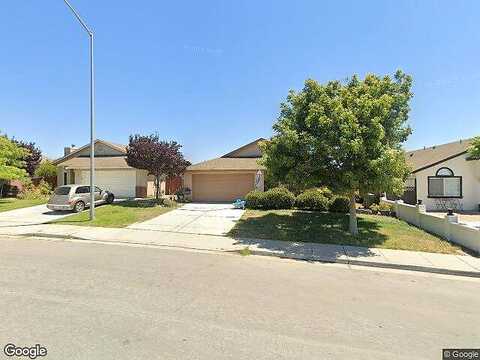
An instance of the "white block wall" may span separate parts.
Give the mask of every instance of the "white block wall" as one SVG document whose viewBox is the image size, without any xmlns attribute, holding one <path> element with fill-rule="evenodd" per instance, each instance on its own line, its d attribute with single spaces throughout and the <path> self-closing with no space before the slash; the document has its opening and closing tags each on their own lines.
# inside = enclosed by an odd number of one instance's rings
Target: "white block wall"
<svg viewBox="0 0 480 360">
<path fill-rule="evenodd" d="M 443 218 L 426 213 L 425 205 L 412 205 L 404 204 L 402 200 L 392 201 L 382 197 L 381 201 L 393 205 L 395 209 L 397 218 L 401 219 L 420 228 L 474 251 L 480 254 L 480 229 L 467 225 L 458 223 L 458 216 L 446 216 Z"/>
</svg>

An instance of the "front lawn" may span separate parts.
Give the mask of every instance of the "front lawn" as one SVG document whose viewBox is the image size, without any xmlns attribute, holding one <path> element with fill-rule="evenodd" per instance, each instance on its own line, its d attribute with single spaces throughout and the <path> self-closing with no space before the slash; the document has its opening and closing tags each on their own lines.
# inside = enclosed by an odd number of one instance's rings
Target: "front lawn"
<svg viewBox="0 0 480 360">
<path fill-rule="evenodd" d="M 18 209 L 28 207 L 44 204 L 46 203 L 48 199 L 47 198 L 37 199 L 28 199 L 6 198 L 0 198 L 0 212 L 1 212 Z"/>
<path fill-rule="evenodd" d="M 89 210 L 87 209 L 81 213 L 71 215 L 54 221 L 51 223 L 86 226 L 108 227 L 117 228 L 124 227 L 137 222 L 145 221 L 165 213 L 174 209 L 175 205 L 169 207 L 156 204 L 154 200 L 145 199 L 143 200 L 136 200 L 117 202 L 107 205 L 101 205 L 95 208 L 95 220 L 89 221 Z"/>
<path fill-rule="evenodd" d="M 247 210 L 234 228 L 230 231 L 229 235 L 234 237 L 243 238 L 269 239 L 302 242 L 307 242 L 384 248 L 443 253 L 456 253 L 459 248 L 436 236 L 428 233 L 405 222 L 391 217 L 372 215 L 358 215 L 359 237 L 352 237 L 348 231 L 348 215 L 330 213 L 310 212 L 295 210 L 273 210 L 269 211 L 255 210 Z"/>
</svg>

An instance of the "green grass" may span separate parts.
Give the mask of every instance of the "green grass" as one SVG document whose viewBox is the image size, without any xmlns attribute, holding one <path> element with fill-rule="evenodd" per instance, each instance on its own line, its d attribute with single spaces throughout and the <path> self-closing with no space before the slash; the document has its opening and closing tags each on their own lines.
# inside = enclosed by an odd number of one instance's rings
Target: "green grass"
<svg viewBox="0 0 480 360">
<path fill-rule="evenodd" d="M 0 198 L 0 212 L 1 212 L 18 209 L 28 207 L 44 204 L 46 203 L 48 199 L 47 198 L 37 199 L 28 199 L 6 198 Z"/>
<path fill-rule="evenodd" d="M 239 249 L 239 254 L 243 256 L 247 256 L 251 255 L 251 251 L 250 251 L 249 247 L 246 247 L 244 248 L 240 250 Z"/>
<path fill-rule="evenodd" d="M 118 202 L 107 205 L 101 205 L 95 208 L 95 220 L 89 221 L 89 213 L 88 208 L 86 211 L 53 221 L 52 223 L 85 226 L 107 227 L 118 228 L 125 227 L 131 224 L 147 220 L 173 210 L 175 206 L 166 206 L 158 205 L 153 201 L 149 199 L 137 200 Z"/>
<path fill-rule="evenodd" d="M 428 233 L 405 222 L 391 217 L 372 215 L 358 215 L 359 236 L 355 237 L 350 235 L 348 231 L 348 215 L 328 213 L 299 211 L 295 210 L 274 210 L 270 211 L 254 210 L 247 210 L 234 228 L 230 231 L 229 235 L 238 238 L 247 238 L 268 239 L 303 242 L 360 246 L 443 253 L 456 253 L 459 248 L 436 236 Z"/>
</svg>

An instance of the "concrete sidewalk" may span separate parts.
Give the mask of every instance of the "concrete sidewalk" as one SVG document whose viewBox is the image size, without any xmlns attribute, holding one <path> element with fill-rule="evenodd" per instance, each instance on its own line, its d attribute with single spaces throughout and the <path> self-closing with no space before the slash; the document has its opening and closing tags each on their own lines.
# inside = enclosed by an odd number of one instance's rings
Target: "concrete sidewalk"
<svg viewBox="0 0 480 360">
<path fill-rule="evenodd" d="M 223 236 L 190 234 L 121 228 L 84 227 L 79 226 L 43 224 L 39 225 L 0 227 L 0 235 L 17 236 L 25 236 L 83 240 L 110 243 L 121 243 L 224 252 L 237 252 L 248 247 L 252 254 L 274 256 L 286 258 L 356 265 L 381 267 L 476 277 L 480 277 L 480 258 L 473 257 L 468 255 L 454 255 L 398 250 L 335 245 L 326 245 L 311 243 L 300 243 L 270 240 L 252 239 L 235 239 Z"/>
</svg>

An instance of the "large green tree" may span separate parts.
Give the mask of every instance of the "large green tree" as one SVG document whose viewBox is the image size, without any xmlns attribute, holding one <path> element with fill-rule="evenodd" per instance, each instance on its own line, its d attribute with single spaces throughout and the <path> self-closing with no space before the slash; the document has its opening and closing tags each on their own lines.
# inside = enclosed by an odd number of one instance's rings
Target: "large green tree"
<svg viewBox="0 0 480 360">
<path fill-rule="evenodd" d="M 472 138 L 471 144 L 468 149 L 468 151 L 469 159 L 474 160 L 480 160 L 480 136 L 479 136 Z"/>
<path fill-rule="evenodd" d="M 3 188 L 6 182 L 10 180 L 23 179 L 29 176 L 24 168 L 25 166 L 24 158 L 28 155 L 28 151 L 24 148 L 16 144 L 4 135 L 0 135 L 0 196 L 3 196 Z"/>
<path fill-rule="evenodd" d="M 331 81 L 323 85 L 314 80 L 307 80 L 302 90 L 298 92 L 290 91 L 286 101 L 282 103 L 280 115 L 273 127 L 274 135 L 270 140 L 263 143 L 264 156 L 262 161 L 272 176 L 279 181 L 297 187 L 329 186 L 333 191 L 350 197 L 350 232 L 354 235 L 358 234 L 355 201 L 356 194 L 361 193 L 383 191 L 400 194 L 409 171 L 401 145 L 411 133 L 411 129 L 406 124 L 408 117 L 412 78 L 398 70 L 393 77 L 369 74 L 363 80 L 355 76 L 345 82 Z"/>
</svg>

